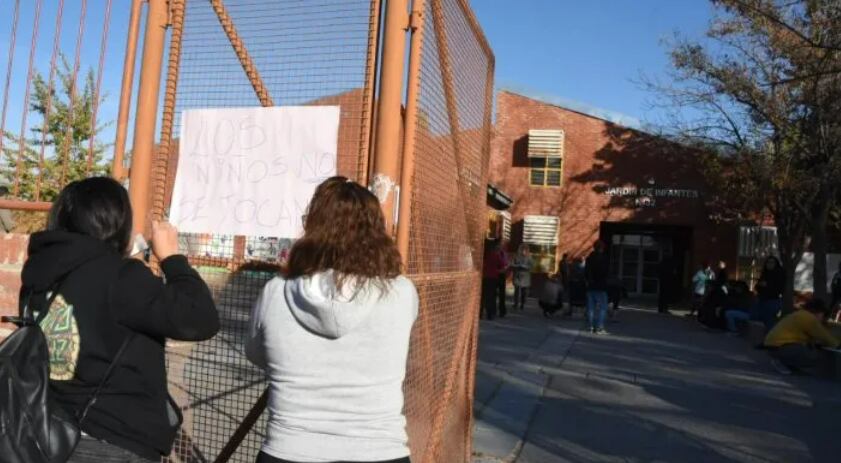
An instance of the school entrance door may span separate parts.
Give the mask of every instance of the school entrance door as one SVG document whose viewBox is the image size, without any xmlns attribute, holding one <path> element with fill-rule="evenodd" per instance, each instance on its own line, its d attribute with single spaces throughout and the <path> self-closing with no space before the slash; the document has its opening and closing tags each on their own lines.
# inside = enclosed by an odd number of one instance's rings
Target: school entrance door
<svg viewBox="0 0 841 463">
<path fill-rule="evenodd" d="M 618 278 L 630 296 L 657 296 L 659 292 L 659 266 L 663 256 L 663 247 L 650 236 L 644 235 L 627 234 L 629 235 L 616 235 L 612 236 L 611 253 L 612 273 Z"/>
<path fill-rule="evenodd" d="M 674 266 L 672 275 L 665 284 L 669 286 L 669 293 L 675 295 L 683 294 L 687 271 L 686 265 L 689 263 L 692 238 L 692 229 L 688 227 L 653 224 L 642 224 L 611 222 L 602 222 L 600 229 L 600 237 L 609 247 L 611 270 L 610 275 L 616 283 L 621 283 L 630 298 L 654 299 L 659 295 L 664 284 L 661 280 L 662 262 L 667 261 L 670 268 Z"/>
</svg>

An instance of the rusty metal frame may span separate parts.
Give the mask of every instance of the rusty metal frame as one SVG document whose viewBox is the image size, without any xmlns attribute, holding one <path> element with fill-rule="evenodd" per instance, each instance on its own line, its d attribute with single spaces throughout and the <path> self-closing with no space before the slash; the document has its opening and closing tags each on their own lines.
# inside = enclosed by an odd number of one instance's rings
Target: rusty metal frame
<svg viewBox="0 0 841 463">
<path fill-rule="evenodd" d="M 262 106 L 267 107 L 274 106 L 274 103 L 254 63 L 240 37 L 233 22 L 224 5 L 222 0 L 210 0 L 210 3 L 239 60 L 242 67 L 248 77 L 251 84 Z"/>
<path fill-rule="evenodd" d="M 404 268 L 408 269 L 410 254 L 410 241 L 412 201 L 412 194 L 414 190 L 415 156 L 417 129 L 418 100 L 420 89 L 420 69 L 422 58 L 421 54 L 425 27 L 425 8 L 426 0 L 414 0 L 410 21 L 411 36 L 410 41 L 406 106 L 405 114 L 403 154 L 400 179 L 400 190 L 403 194 L 399 197 L 399 207 L 396 238 L 398 249 L 403 259 Z"/>
<path fill-rule="evenodd" d="M 462 155 L 458 114 L 446 24 L 441 0 L 431 0 L 432 18 L 423 18 L 426 0 L 415 0 L 412 10 L 412 34 L 410 48 L 403 153 L 400 182 L 400 203 L 397 227 L 397 243 L 407 269 L 411 251 L 412 193 L 414 189 L 418 98 L 422 47 L 426 21 L 433 20 L 439 62 L 457 170 L 457 186 L 462 202 L 468 198 L 462 181 Z M 463 381 L 458 374 L 459 362 L 466 360 L 465 370 L 467 398 L 464 436 L 465 450 L 464 461 L 471 461 L 472 455 L 473 398 L 475 383 L 476 358 L 478 346 L 478 311 L 471 311 L 462 318 L 458 332 L 459 336 L 453 350 L 440 403 L 433 415 L 424 461 L 438 461 L 445 437 L 441 434 L 447 418 L 448 406 L 457 387 L 456 381 Z M 494 56 L 466 0 L 459 0 L 458 4 L 488 60 L 485 94 L 484 110 L 481 179 L 486 179 L 492 112 Z M 411 277 L 418 282 L 439 278 L 450 280 L 469 277 L 477 290 L 473 299 L 477 299 L 480 277 L 476 271 L 429 275 L 422 272 Z M 465 223 L 471 244 L 477 237 L 475 227 L 465 210 Z M 426 343 L 431 334 L 426 328 L 423 332 Z"/>
<path fill-rule="evenodd" d="M 390 234 L 394 233 L 396 197 L 399 190 L 395 188 L 400 175 L 400 134 L 402 122 L 401 108 L 403 87 L 406 32 L 409 26 L 408 0 L 388 0 L 386 4 L 384 35 L 382 46 L 379 98 L 376 125 L 375 148 L 372 161 L 373 165 L 373 178 L 369 179 L 370 185 L 379 198 L 386 222 L 386 226 Z"/>
<path fill-rule="evenodd" d="M 136 112 L 133 151 L 131 162 L 129 193 L 133 209 L 133 227 L 136 232 L 145 233 L 149 225 L 149 215 L 151 173 L 154 145 L 161 72 L 166 31 L 169 23 L 168 0 L 148 0 L 148 4 L 145 35 L 141 67 L 140 81 L 137 99 L 138 103 Z"/>
<path fill-rule="evenodd" d="M 134 81 L 137 47 L 138 41 L 143 0 L 132 0 L 127 38 L 118 114 L 112 164 L 112 176 L 119 181 L 125 180 L 127 174 L 124 164 L 124 159 L 129 115 L 132 98 L 132 89 Z"/>
<path fill-rule="evenodd" d="M 182 38 L 184 25 L 185 0 L 170 0 L 170 14 L 171 30 L 167 74 L 165 86 L 161 120 L 160 139 L 158 149 L 151 172 L 153 189 L 151 197 L 152 215 L 157 220 L 163 219 L 166 214 L 164 200 L 168 164 L 172 140 L 178 80 L 180 67 Z"/>
<path fill-rule="evenodd" d="M 4 86 L 2 111 L 0 109 L 0 155 L 2 155 L 5 136 L 5 127 L 8 103 L 8 95 L 11 82 L 11 77 L 14 61 L 15 50 L 17 35 L 17 31 L 20 14 L 20 0 L 16 0 L 14 10 L 12 28 L 10 35 L 7 69 Z"/>
<path fill-rule="evenodd" d="M 380 15 L 383 4 L 381 0 L 371 0 L 368 46 L 366 60 L 366 76 L 362 99 L 364 107 L 364 112 L 360 132 L 360 141 L 359 158 L 357 166 L 357 182 L 363 185 L 367 185 L 369 180 L 369 168 L 371 164 L 371 151 L 373 136 L 373 120 L 376 109 L 375 100 L 377 81 L 377 76 L 379 61 L 378 56 L 380 37 Z"/>
<path fill-rule="evenodd" d="M 13 190 L 13 195 L 18 196 L 20 188 L 20 179 L 23 167 L 23 160 L 26 149 L 26 130 L 27 126 L 29 101 L 31 94 L 31 85 L 32 81 L 35 55 L 35 51 L 40 23 L 40 19 L 43 0 L 36 0 L 30 51 L 28 65 L 22 112 L 22 118 L 18 146 L 18 153 L 16 163 L 16 172 Z M 45 117 L 49 117 L 48 113 Z"/>
<path fill-rule="evenodd" d="M 39 152 L 38 177 L 36 178 L 35 195 L 35 202 L 40 201 L 41 188 L 43 177 L 42 173 L 44 168 L 46 145 L 46 136 L 52 108 L 53 92 L 55 84 L 56 68 L 56 62 L 60 47 L 60 41 L 62 26 L 62 20 L 65 1 L 60 0 L 58 7 L 56 18 L 53 46 L 50 62 L 50 73 L 48 83 L 48 94 L 44 120 L 43 119 L 41 130 L 41 146 Z"/>
<path fill-rule="evenodd" d="M 52 202 L 36 201 L 31 201 L 8 199 L 0 199 L 0 209 L 4 209 L 26 211 L 33 211 L 44 212 L 49 211 L 52 206 Z"/>
</svg>

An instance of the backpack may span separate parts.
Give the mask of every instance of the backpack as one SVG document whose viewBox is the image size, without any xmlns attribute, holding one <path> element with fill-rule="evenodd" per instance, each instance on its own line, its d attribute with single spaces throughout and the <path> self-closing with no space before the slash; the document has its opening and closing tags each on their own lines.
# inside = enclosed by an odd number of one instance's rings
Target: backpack
<svg viewBox="0 0 841 463">
<path fill-rule="evenodd" d="M 80 425 L 113 371 L 114 367 L 130 341 L 131 335 L 123 343 L 96 389 L 84 406 L 75 416 L 51 400 L 49 389 L 49 354 L 46 338 L 39 325 L 48 312 L 50 306 L 57 295 L 58 282 L 45 293 L 34 293 L 30 291 L 21 297 L 21 312 L 19 317 L 2 317 L 3 321 L 15 324 L 19 327 L 0 344 L 0 453 L 5 463 L 62 463 L 67 461 L 73 453 L 80 437 Z"/>
</svg>

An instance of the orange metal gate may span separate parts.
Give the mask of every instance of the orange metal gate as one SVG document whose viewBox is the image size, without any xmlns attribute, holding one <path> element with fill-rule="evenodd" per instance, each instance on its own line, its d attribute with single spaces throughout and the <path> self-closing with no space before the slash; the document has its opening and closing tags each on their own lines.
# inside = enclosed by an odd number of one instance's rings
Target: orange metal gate
<svg viewBox="0 0 841 463">
<path fill-rule="evenodd" d="M 8 167 L 0 173 L 12 185 L 10 197 L 0 198 L 0 208 L 46 210 L 56 190 L 70 180 L 104 172 L 110 160 L 112 175 L 128 181 L 138 231 L 144 231 L 150 219 L 166 217 L 176 170 L 181 111 L 198 108 L 287 105 L 340 105 L 338 172 L 364 184 L 385 185 L 384 208 L 401 250 L 408 275 L 416 282 L 421 298 L 421 314 L 413 332 L 405 391 L 410 441 L 415 462 L 465 462 L 471 459 L 472 402 L 482 245 L 493 88 L 493 55 L 466 0 L 135 0 L 111 19 L 111 0 L 34 0 L 37 8 L 59 16 L 71 4 L 73 13 L 64 28 L 78 34 L 69 68 L 67 99 L 47 97 L 65 108 L 76 104 L 80 57 L 88 11 L 95 11 L 99 52 L 91 80 L 87 126 L 71 120 L 64 131 L 53 131 L 42 143 L 27 143 L 26 133 L 49 120 L 29 110 L 27 99 L 15 117 L 24 118 L 16 133 L 0 137 L 0 150 Z M 224 326 L 218 336 L 204 343 L 169 343 L 168 350 L 170 389 L 186 417 L 170 461 L 214 461 L 266 388 L 263 377 L 241 354 L 250 308 L 265 282 L 274 276 L 288 242 L 274 238 L 184 234 L 181 245 L 213 290 Z M 11 79 L 20 58 L 8 57 L 6 88 L 36 89 L 38 19 L 17 0 L 0 6 L 13 12 L 15 32 L 9 38 L 21 37 L 18 16 L 35 23 L 26 82 Z M 115 66 L 124 71 L 119 108 L 106 119 L 117 122 L 110 131 L 97 131 L 102 75 Z M 231 461 L 253 461 L 261 443 L 264 423 L 261 417 L 232 454 Z M 62 29 L 57 26 L 46 85 L 60 86 Z M 138 79 L 134 76 L 135 51 L 143 47 Z M 5 123 L 10 90 L 4 90 L 1 122 Z M 132 131 L 129 114 L 132 101 L 137 102 Z M 114 146 L 101 142 L 103 136 L 114 136 Z M 51 188 L 23 188 L 31 182 Z M 130 172 L 122 163 L 130 157 Z M 121 41 L 128 30 L 126 47 Z"/>
</svg>

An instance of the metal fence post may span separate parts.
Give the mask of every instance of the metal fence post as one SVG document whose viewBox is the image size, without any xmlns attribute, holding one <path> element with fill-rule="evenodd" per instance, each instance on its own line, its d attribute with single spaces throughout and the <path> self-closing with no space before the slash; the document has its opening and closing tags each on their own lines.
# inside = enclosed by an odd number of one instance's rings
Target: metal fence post
<svg viewBox="0 0 841 463">
<path fill-rule="evenodd" d="M 415 143 L 417 131 L 417 118 L 421 55 L 424 27 L 425 0 L 414 0 L 412 7 L 411 24 L 412 33 L 410 41 L 409 64 L 406 107 L 404 125 L 404 139 L 400 181 L 400 192 L 397 228 L 397 245 L 403 259 L 404 267 L 407 272 L 409 268 L 411 211 L 414 172 L 415 168 Z"/>
<path fill-rule="evenodd" d="M 150 193 L 152 160 L 155 147 L 155 133 L 165 37 L 168 24 L 168 0 L 149 0 L 139 89 L 137 99 L 138 105 L 136 115 L 133 150 L 131 161 L 129 192 L 133 210 L 134 231 L 141 233 L 146 232 L 150 206 Z"/>
<path fill-rule="evenodd" d="M 386 5 L 384 38 L 382 52 L 379 101 L 377 117 L 377 128 L 373 161 L 373 176 L 370 180 L 370 185 L 379 199 L 385 216 L 388 233 L 394 233 L 396 197 L 400 171 L 400 136 L 402 121 L 401 111 L 406 37 L 409 19 L 408 10 L 408 0 L 388 0 Z"/>
<path fill-rule="evenodd" d="M 143 0 L 132 0 L 122 82 L 121 89 L 112 167 L 112 176 L 118 180 L 122 180 L 126 177 L 124 162 L 124 157 L 129 114 L 131 103 L 131 96 L 135 72 L 136 51 L 138 42 L 140 19 Z"/>
</svg>

